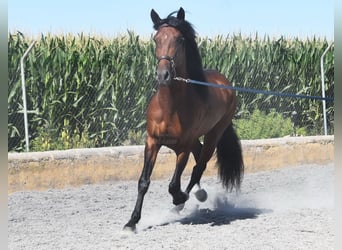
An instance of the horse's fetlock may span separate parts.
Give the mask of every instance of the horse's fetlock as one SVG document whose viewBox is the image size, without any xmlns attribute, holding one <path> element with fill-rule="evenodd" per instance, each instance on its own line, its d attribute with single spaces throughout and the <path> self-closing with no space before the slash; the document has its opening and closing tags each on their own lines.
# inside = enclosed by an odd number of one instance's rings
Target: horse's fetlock
<svg viewBox="0 0 342 250">
<path fill-rule="evenodd" d="M 169 186 L 169 192 L 170 194 L 174 194 L 180 191 L 180 186 L 175 183 L 170 183 Z"/>
</svg>

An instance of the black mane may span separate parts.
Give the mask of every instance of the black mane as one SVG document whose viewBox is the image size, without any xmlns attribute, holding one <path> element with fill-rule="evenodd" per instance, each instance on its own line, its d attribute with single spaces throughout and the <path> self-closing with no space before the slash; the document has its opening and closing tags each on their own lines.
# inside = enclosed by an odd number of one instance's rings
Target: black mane
<svg viewBox="0 0 342 250">
<path fill-rule="evenodd" d="M 189 76 L 189 78 L 194 80 L 201 81 L 206 81 L 203 70 L 202 61 L 199 52 L 196 40 L 196 32 L 194 29 L 192 24 L 185 20 L 181 20 L 174 16 L 173 15 L 178 12 L 176 11 L 169 14 L 166 18 L 162 19 L 157 23 L 154 24 L 153 28 L 156 30 L 163 26 L 170 26 L 175 28 L 182 33 L 185 39 L 185 44 L 186 58 L 190 58 L 192 60 L 187 60 L 187 69 Z M 205 97 L 207 94 L 207 87 L 200 85 L 194 85 L 199 92 L 202 97 Z"/>
</svg>

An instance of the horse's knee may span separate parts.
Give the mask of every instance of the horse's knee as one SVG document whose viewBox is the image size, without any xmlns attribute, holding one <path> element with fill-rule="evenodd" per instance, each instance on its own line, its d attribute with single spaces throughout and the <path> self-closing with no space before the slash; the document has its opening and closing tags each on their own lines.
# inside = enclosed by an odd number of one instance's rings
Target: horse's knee
<svg viewBox="0 0 342 250">
<path fill-rule="evenodd" d="M 150 181 L 144 179 L 140 179 L 138 183 L 138 192 L 141 193 L 146 193 L 148 189 L 150 182 Z"/>
</svg>

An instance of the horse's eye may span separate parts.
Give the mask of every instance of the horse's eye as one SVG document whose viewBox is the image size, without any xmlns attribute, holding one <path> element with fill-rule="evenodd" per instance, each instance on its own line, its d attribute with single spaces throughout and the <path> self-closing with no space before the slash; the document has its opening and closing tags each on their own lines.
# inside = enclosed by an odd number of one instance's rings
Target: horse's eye
<svg viewBox="0 0 342 250">
<path fill-rule="evenodd" d="M 181 44 L 184 43 L 185 40 L 183 36 L 181 36 L 177 38 L 177 42 Z"/>
</svg>

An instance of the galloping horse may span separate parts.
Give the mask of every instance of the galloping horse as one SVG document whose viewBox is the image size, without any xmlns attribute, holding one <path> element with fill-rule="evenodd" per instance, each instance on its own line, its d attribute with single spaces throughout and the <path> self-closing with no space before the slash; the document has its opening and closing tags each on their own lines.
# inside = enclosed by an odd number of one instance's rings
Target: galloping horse
<svg viewBox="0 0 342 250">
<path fill-rule="evenodd" d="M 154 39 L 156 46 L 156 55 L 157 61 L 156 78 L 158 82 L 158 90 L 151 99 L 147 109 L 147 134 L 144 153 L 144 164 L 138 184 L 138 194 L 135 207 L 130 219 L 123 229 L 135 231 L 136 225 L 141 217 L 142 204 L 150 183 L 150 178 L 159 150 L 163 144 L 175 152 L 177 157 L 175 171 L 169 186 L 169 192 L 173 198 L 173 204 L 182 205 L 188 200 L 190 192 L 196 184 L 200 187 L 200 180 L 208 162 L 212 156 L 216 148 L 218 171 L 222 184 L 226 189 L 239 188 L 244 169 L 240 141 L 233 128 L 232 121 L 236 107 L 236 97 L 234 91 L 228 89 L 212 88 L 206 86 L 192 85 L 179 80 L 175 77 L 205 81 L 222 85 L 230 85 L 229 81 L 221 74 L 214 70 L 203 70 L 202 64 L 196 40 L 195 32 L 191 24 L 185 20 L 185 12 L 181 7 L 174 17 L 175 11 L 162 20 L 152 8 L 151 16 L 156 32 Z M 185 191 L 181 191 L 181 176 L 191 152 L 196 162 L 192 172 L 190 181 Z M 206 192 L 200 188 L 196 197 L 203 202 L 206 198 Z M 198 139 L 204 134 L 203 145 Z"/>
</svg>

